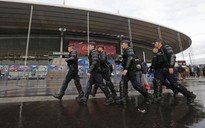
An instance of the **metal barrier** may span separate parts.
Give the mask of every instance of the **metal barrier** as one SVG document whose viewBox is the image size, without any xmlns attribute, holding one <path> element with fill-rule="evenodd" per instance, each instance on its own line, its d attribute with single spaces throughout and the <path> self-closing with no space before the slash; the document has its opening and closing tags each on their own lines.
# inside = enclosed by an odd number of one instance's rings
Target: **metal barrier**
<svg viewBox="0 0 205 128">
<path fill-rule="evenodd" d="M 9 97 L 16 96 L 14 97 L 22 96 L 26 96 L 47 95 L 52 95 L 57 93 L 66 75 L 67 71 L 68 71 L 67 66 L 61 66 L 49 65 L 32 65 L 25 67 L 27 66 L 17 65 L 2 65 L 1 69 L 0 84 L 0 97 Z M 112 75 L 112 80 L 116 88 L 118 91 L 118 87 L 121 76 L 121 71 L 120 67 L 116 67 Z M 80 81 L 84 90 L 85 90 L 88 79 L 86 75 L 87 74 L 87 70 L 83 70 L 79 69 L 79 71 Z M 77 91 L 73 81 L 70 82 L 66 93 L 68 94 L 75 93 L 76 95 Z M 55 68 L 53 69 L 52 70 L 52 66 Z"/>
</svg>

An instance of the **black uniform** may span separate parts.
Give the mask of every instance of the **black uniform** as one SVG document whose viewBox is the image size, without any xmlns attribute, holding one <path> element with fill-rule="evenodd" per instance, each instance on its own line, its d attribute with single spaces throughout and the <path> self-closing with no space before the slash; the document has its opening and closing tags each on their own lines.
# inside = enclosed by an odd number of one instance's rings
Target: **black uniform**
<svg viewBox="0 0 205 128">
<path fill-rule="evenodd" d="M 162 54 L 160 53 L 156 54 L 155 52 L 154 55 L 152 59 L 152 65 L 150 67 L 150 71 L 153 72 L 154 72 L 153 86 L 154 92 L 154 96 L 156 101 L 159 102 L 157 101 L 161 100 L 162 96 L 162 85 L 164 85 L 168 88 L 172 90 L 175 96 L 178 94 L 178 91 L 175 89 L 173 87 L 170 83 L 166 78 L 162 78 L 161 74 L 159 73 L 163 73 L 162 70 L 161 66 L 157 60 L 160 57 L 158 56 Z"/>
<path fill-rule="evenodd" d="M 128 96 L 128 84 L 129 80 L 130 80 L 134 88 L 138 91 L 150 102 L 152 99 L 151 93 L 150 95 L 142 85 L 139 75 L 138 77 L 137 69 L 136 65 L 135 58 L 136 57 L 132 48 L 130 47 L 126 48 L 128 49 L 124 49 L 122 57 L 123 57 L 122 65 L 124 70 L 128 70 L 127 74 L 122 76 L 120 83 L 120 101 L 119 99 L 118 103 L 121 102 L 124 104 L 127 104 Z"/>
<path fill-rule="evenodd" d="M 109 87 L 110 92 L 111 91 L 113 97 L 114 99 L 117 95 L 116 92 L 114 88 L 114 86 L 110 78 L 111 76 L 111 67 L 109 66 L 113 66 L 107 61 L 107 56 L 105 52 L 101 52 L 103 53 L 99 53 L 100 62 L 101 72 L 103 78 L 106 82 L 106 86 Z M 96 93 L 98 88 L 98 85 L 95 85 L 93 90 L 92 94 L 94 97 Z"/>
<path fill-rule="evenodd" d="M 176 59 L 175 55 L 173 52 L 172 48 L 168 45 L 163 45 L 158 51 L 158 52 L 155 56 L 153 61 L 155 69 L 154 73 L 155 79 L 153 80 L 154 88 L 154 93 L 155 97 L 161 97 L 162 95 L 162 84 L 166 85 L 167 87 L 172 89 L 175 93 L 177 91 L 182 93 L 182 94 L 188 98 L 188 101 L 192 101 L 196 96 L 191 92 L 187 90 L 184 86 L 177 82 L 177 76 L 174 74 L 170 74 L 169 72 L 169 68 L 174 68 L 175 63 L 175 59 Z"/>
<path fill-rule="evenodd" d="M 80 83 L 78 72 L 78 62 L 77 51 L 74 51 L 70 52 L 69 56 L 65 60 L 67 63 L 69 69 L 67 74 L 60 89 L 59 94 L 57 96 L 53 96 L 56 98 L 61 99 L 63 96 L 67 87 L 69 82 L 73 79 L 74 79 L 74 82 L 79 94 L 80 95 L 76 98 L 81 98 L 84 94 L 82 90 L 82 87 Z"/>
<path fill-rule="evenodd" d="M 111 103 L 113 103 L 113 101 L 108 89 L 103 82 L 103 78 L 101 74 L 101 70 L 99 58 L 99 53 L 95 50 L 91 50 L 88 57 L 89 61 L 89 63 L 90 67 L 88 72 L 92 74 L 91 75 L 88 81 L 87 85 L 87 89 L 85 93 L 85 95 L 81 100 L 80 102 L 83 102 L 85 105 L 89 97 L 89 93 L 90 94 L 92 89 L 92 85 L 95 84 L 100 87 L 100 88 L 103 92 L 108 100 L 106 100 L 105 104 L 108 105 Z"/>
</svg>

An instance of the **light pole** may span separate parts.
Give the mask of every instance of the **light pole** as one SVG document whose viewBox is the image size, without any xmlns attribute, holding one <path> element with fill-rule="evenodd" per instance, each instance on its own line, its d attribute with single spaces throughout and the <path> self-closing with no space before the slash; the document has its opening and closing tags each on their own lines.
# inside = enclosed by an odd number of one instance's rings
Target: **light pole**
<svg viewBox="0 0 205 128">
<path fill-rule="evenodd" d="M 65 0 L 63 0 L 63 5 L 65 5 Z"/>
<path fill-rule="evenodd" d="M 117 35 L 117 38 L 119 38 L 119 44 L 120 50 L 120 54 L 122 54 L 122 51 L 121 42 L 124 36 L 125 35 Z"/>
<path fill-rule="evenodd" d="M 63 35 L 66 30 L 66 28 L 59 28 L 59 30 L 61 33 L 61 38 L 60 47 L 60 51 L 61 53 L 60 58 L 62 58 L 63 46 Z"/>
</svg>

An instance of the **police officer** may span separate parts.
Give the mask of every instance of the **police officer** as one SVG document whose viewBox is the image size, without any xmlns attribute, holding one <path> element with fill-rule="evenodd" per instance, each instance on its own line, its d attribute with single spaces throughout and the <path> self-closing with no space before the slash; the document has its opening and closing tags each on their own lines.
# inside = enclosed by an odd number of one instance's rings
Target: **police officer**
<svg viewBox="0 0 205 128">
<path fill-rule="evenodd" d="M 100 65 L 99 54 L 95 49 L 95 42 L 90 42 L 88 46 L 89 52 L 89 57 L 88 55 L 89 63 L 89 70 L 87 74 L 87 75 L 89 79 L 87 85 L 87 89 L 84 96 L 79 102 L 84 103 L 82 104 L 86 104 L 89 97 L 90 92 L 91 94 L 92 86 L 93 84 L 97 84 L 98 85 L 105 95 L 107 99 L 105 103 L 105 105 L 108 105 L 114 103 L 114 100 L 113 100 L 111 95 L 110 94 L 108 89 L 103 82 L 103 78 L 101 74 L 101 69 Z"/>
<path fill-rule="evenodd" d="M 74 46 L 75 45 L 72 44 L 68 45 L 68 50 L 69 54 L 68 58 L 65 59 L 65 60 L 67 63 L 69 69 L 67 74 L 63 82 L 58 94 L 56 95 L 54 95 L 54 97 L 60 100 L 61 100 L 64 94 L 69 82 L 73 79 L 74 79 L 74 82 L 76 87 L 79 94 L 77 98 L 76 96 L 76 100 L 77 100 L 83 97 L 84 93 L 82 90 L 82 87 L 80 83 L 78 72 L 78 59 L 77 52 L 78 51 L 74 50 Z"/>
<path fill-rule="evenodd" d="M 158 60 L 157 62 L 157 57 L 158 49 L 154 47 L 153 49 L 153 53 L 154 55 L 152 59 L 152 63 L 150 67 L 150 71 L 153 72 L 154 72 L 153 86 L 154 94 L 155 102 L 161 102 L 162 100 L 162 84 L 165 85 L 165 86 L 173 91 L 175 97 L 178 93 L 179 92 L 175 89 L 173 87 L 170 83 L 166 78 L 162 78 L 161 75 L 161 73 L 159 76 L 159 72 L 160 73 L 162 72 L 161 65 L 160 66 Z"/>
<path fill-rule="evenodd" d="M 101 73 L 103 78 L 106 82 L 106 86 L 108 87 L 112 94 L 113 98 L 116 98 L 117 94 L 116 93 L 116 89 L 115 91 L 114 86 L 110 78 L 111 76 L 111 70 L 112 66 L 111 68 L 112 65 L 108 62 L 106 53 L 104 51 L 104 47 L 103 45 L 99 45 L 98 48 L 99 55 L 100 61 Z M 92 92 L 92 94 L 94 97 L 97 91 L 98 87 L 99 86 L 95 85 Z"/>
<path fill-rule="evenodd" d="M 162 84 L 165 83 L 164 85 L 168 85 L 173 91 L 181 92 L 183 95 L 187 97 L 187 101 L 188 103 L 193 102 L 196 97 L 196 95 L 186 89 L 184 86 L 177 82 L 177 78 L 174 73 L 174 69 L 175 61 L 176 58 L 174 53 L 173 52 L 172 48 L 168 45 L 164 45 L 163 40 L 161 39 L 157 39 L 154 41 L 154 45 L 157 50 L 158 50 L 156 54 L 155 55 L 155 60 L 154 64 L 158 66 L 154 73 L 155 77 L 154 81 L 153 79 L 154 89 L 154 95 L 160 98 L 162 95 Z M 170 83 L 169 84 L 165 84 L 167 83 L 166 80 Z"/>
<path fill-rule="evenodd" d="M 130 80 L 134 88 L 142 94 L 146 99 L 146 103 L 151 103 L 152 101 L 152 95 L 148 93 L 144 87 L 141 82 L 140 77 L 137 76 L 137 69 L 135 60 L 136 56 L 135 55 L 132 47 L 129 47 L 130 42 L 128 40 L 124 40 L 120 43 L 122 43 L 123 52 L 122 57 L 123 58 L 122 62 L 123 70 L 122 77 L 120 83 L 120 99 L 116 102 L 118 103 L 127 104 L 128 98 L 128 84 L 129 80 Z"/>
</svg>

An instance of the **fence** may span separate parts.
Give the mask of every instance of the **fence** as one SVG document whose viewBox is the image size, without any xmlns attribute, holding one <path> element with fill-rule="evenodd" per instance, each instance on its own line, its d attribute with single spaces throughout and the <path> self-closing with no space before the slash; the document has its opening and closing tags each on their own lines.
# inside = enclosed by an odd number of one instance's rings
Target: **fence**
<svg viewBox="0 0 205 128">
<path fill-rule="evenodd" d="M 31 65 L 27 66 L 21 65 L 0 65 L 1 72 L 0 73 L 0 97 L 8 97 L 29 96 L 50 95 L 56 94 L 57 93 L 68 70 L 67 66 L 47 65 Z M 118 87 L 119 81 L 121 77 L 122 67 L 120 66 L 115 66 L 115 69 L 112 74 L 112 80 L 117 90 L 118 90 Z M 87 81 L 88 79 L 86 75 L 88 69 L 79 65 L 79 71 L 80 81 L 84 90 L 85 90 Z M 66 92 L 68 94 L 76 94 L 77 92 L 73 81 L 71 81 Z"/>
</svg>

